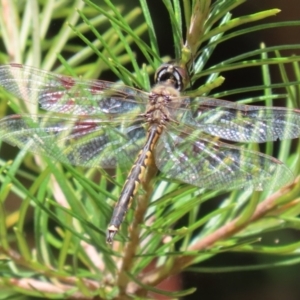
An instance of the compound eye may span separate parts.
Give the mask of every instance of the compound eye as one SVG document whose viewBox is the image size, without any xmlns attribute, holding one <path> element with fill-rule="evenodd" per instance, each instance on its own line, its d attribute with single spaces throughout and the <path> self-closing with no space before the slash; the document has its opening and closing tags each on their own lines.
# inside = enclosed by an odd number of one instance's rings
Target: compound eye
<svg viewBox="0 0 300 300">
<path fill-rule="evenodd" d="M 156 70 L 154 78 L 155 82 L 155 83 L 159 83 L 164 81 L 164 78 L 167 73 L 168 67 L 169 69 L 170 64 L 166 63 L 165 63 L 161 65 L 160 65 L 158 69 Z"/>
</svg>

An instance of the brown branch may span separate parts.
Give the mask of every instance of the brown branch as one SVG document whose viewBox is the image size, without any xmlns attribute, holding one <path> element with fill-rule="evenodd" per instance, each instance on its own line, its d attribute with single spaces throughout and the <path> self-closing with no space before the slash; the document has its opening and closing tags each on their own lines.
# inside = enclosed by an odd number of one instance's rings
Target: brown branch
<svg viewBox="0 0 300 300">
<path fill-rule="evenodd" d="M 226 224 L 210 234 L 189 247 L 186 251 L 202 251 L 210 248 L 217 242 L 225 239 L 232 236 L 236 233 L 246 228 L 249 224 L 254 222 L 260 219 L 267 214 L 272 210 L 278 205 L 278 198 L 294 190 L 300 183 L 300 177 L 297 177 L 294 182 L 282 188 L 270 196 L 258 205 L 256 209 L 251 218 L 245 222 L 241 223 L 239 217 Z M 143 274 L 143 283 L 151 286 L 155 286 L 168 277 L 172 275 L 176 274 L 180 272 L 185 268 L 193 263 L 196 255 L 183 255 L 176 258 L 172 258 L 173 262 L 172 266 L 167 271 L 164 265 L 153 270 L 147 274 Z M 140 287 L 136 285 L 136 290 L 140 289 Z"/>
<path fill-rule="evenodd" d="M 0 253 L 5 255 L 13 261 L 16 265 L 25 267 L 36 272 L 38 274 L 44 275 L 48 278 L 55 278 L 58 285 L 54 285 L 51 283 L 42 282 L 42 281 L 30 278 L 26 278 L 22 279 L 18 278 L 9 278 L 5 281 L 12 285 L 18 286 L 31 291 L 35 289 L 42 292 L 52 291 L 56 291 L 65 292 L 73 289 L 77 285 L 78 279 L 76 276 L 63 275 L 50 266 L 43 265 L 43 270 L 37 262 L 25 260 L 19 253 L 11 249 L 7 250 L 0 247 Z M 97 290 L 102 284 L 94 280 L 89 279 L 81 278 L 81 280 L 87 288 L 93 291 Z M 80 299 L 78 298 L 72 298 L 75 299 Z"/>
<path fill-rule="evenodd" d="M 157 172 L 157 168 L 152 160 L 151 162 L 149 157 L 149 164 L 143 180 L 141 183 L 146 194 L 138 196 L 137 206 L 135 210 L 134 217 L 129 233 L 129 241 L 126 246 L 124 255 L 117 283 L 120 289 L 120 295 L 127 296 L 128 284 L 130 283 L 130 279 L 127 275 L 127 272 L 130 272 L 134 261 L 137 250 L 140 245 L 140 235 L 141 229 L 140 225 L 144 223 L 144 217 L 147 210 L 150 197 L 152 193 L 153 189 L 152 181 L 155 176 Z"/>
</svg>

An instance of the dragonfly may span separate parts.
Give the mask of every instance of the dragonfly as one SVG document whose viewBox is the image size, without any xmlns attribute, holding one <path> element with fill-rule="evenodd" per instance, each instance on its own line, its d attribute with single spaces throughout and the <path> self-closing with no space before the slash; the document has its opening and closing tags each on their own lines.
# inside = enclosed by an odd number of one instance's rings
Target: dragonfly
<svg viewBox="0 0 300 300">
<path fill-rule="evenodd" d="M 294 177 L 292 172 L 284 163 L 273 157 L 235 145 L 231 142 L 258 143 L 280 139 L 290 139 L 300 137 L 300 110 L 277 107 L 252 106 L 202 96 L 192 97 L 185 96 L 183 91 L 188 81 L 188 72 L 178 64 L 171 62 L 162 64 L 156 71 L 154 88 L 147 92 L 117 83 L 100 80 L 88 80 L 60 75 L 20 64 L 0 65 L 0 86 L 19 99 L 37 104 L 48 113 L 11 115 L 0 119 L 0 139 L 22 149 L 27 146 L 28 151 L 45 155 L 56 161 L 68 164 L 87 167 L 112 168 L 118 166 L 131 169 L 124 184 L 107 230 L 107 242 L 112 243 L 149 164 L 151 160 L 165 177 L 202 188 L 218 190 L 229 190 L 247 188 L 255 190 L 276 189 L 292 181 Z"/>
</svg>

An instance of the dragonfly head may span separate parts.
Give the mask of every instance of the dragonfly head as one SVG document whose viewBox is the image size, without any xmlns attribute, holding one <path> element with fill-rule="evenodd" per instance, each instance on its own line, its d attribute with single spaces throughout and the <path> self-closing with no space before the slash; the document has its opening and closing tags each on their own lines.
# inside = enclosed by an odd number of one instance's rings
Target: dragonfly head
<svg viewBox="0 0 300 300">
<path fill-rule="evenodd" d="M 185 89 L 187 84 L 188 79 L 188 75 L 186 69 L 180 66 L 173 62 L 168 62 L 170 63 L 165 63 L 160 66 L 157 70 L 155 74 L 155 82 L 157 83 L 161 83 L 169 85 L 175 88 L 176 90 L 181 91 Z"/>
</svg>

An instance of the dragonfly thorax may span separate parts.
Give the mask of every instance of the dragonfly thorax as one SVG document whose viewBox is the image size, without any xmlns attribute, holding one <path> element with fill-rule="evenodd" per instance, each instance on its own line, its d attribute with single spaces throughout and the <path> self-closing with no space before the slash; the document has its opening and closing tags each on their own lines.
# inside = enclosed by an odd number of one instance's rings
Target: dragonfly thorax
<svg viewBox="0 0 300 300">
<path fill-rule="evenodd" d="M 178 90 L 172 86 L 166 83 L 160 83 L 153 87 L 153 88 L 149 95 L 149 104 L 146 112 L 144 115 L 149 123 L 154 123 L 164 125 L 166 121 L 170 121 L 170 116 L 169 107 L 172 107 L 172 99 L 179 97 L 180 94 Z"/>
</svg>

